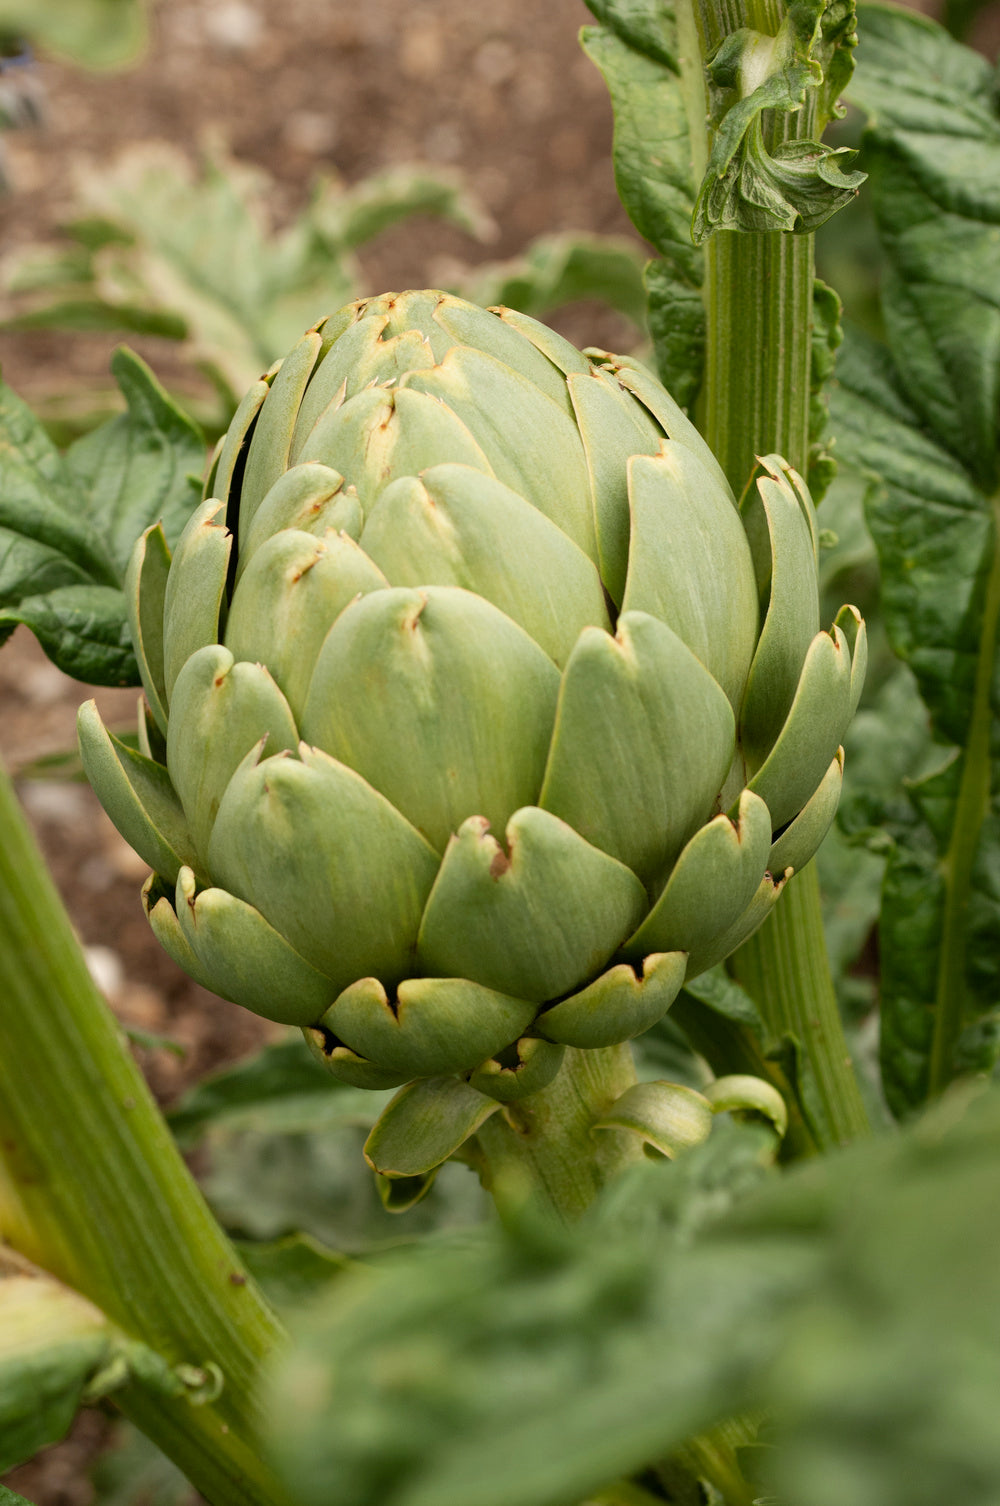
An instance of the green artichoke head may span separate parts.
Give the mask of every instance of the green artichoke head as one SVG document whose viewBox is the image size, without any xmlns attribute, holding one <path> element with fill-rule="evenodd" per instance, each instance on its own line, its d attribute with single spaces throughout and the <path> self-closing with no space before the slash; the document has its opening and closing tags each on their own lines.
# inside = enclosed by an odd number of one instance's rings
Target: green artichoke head
<svg viewBox="0 0 1000 1506">
<path fill-rule="evenodd" d="M 246 395 L 210 472 L 206 496 L 171 556 L 158 527 L 138 542 L 126 587 L 147 702 L 138 754 L 107 734 L 91 704 L 80 713 L 85 768 L 113 820 L 155 871 L 144 892 L 150 923 L 167 951 L 205 986 L 270 1018 L 303 1026 L 335 1075 L 371 1088 L 455 1073 L 497 1100 L 536 1090 L 556 1071 L 563 1046 L 604 1047 L 640 1034 L 664 1014 L 684 981 L 723 958 L 766 918 L 787 872 L 810 858 L 832 818 L 840 788 L 842 740 L 864 675 L 864 627 L 853 607 L 820 630 L 815 513 L 802 479 L 775 456 L 739 509 L 711 452 L 665 390 L 636 362 L 576 349 L 539 322 L 505 309 L 486 311 L 438 291 L 364 299 L 318 325 Z"/>
</svg>

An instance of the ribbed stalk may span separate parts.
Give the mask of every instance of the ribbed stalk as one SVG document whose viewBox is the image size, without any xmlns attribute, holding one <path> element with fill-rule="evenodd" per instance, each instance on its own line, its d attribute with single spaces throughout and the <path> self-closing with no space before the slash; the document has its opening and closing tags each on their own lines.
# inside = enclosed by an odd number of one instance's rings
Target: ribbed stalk
<svg viewBox="0 0 1000 1506">
<path fill-rule="evenodd" d="M 706 246 L 706 369 L 698 416 L 701 429 L 739 497 L 750 478 L 757 456 L 777 451 L 805 475 L 808 463 L 814 249 L 812 235 L 722 231 L 712 236 Z M 825 1122 L 816 1125 L 823 1149 L 846 1143 L 869 1129 L 844 1036 L 828 961 L 815 872 L 794 876 L 765 926 L 736 955 L 733 969 L 754 997 L 772 1034 L 798 1038 L 809 1074 L 820 1086 Z M 784 12 L 777 0 L 691 0 L 703 58 L 707 58 L 725 35 L 743 26 L 776 35 Z M 764 113 L 764 139 L 772 150 L 779 141 L 816 137 L 815 104 L 810 100 L 797 112 Z"/>
<path fill-rule="evenodd" d="M 769 1029 L 778 1036 L 790 1035 L 798 1041 L 813 1090 L 810 1119 L 823 1150 L 846 1144 L 870 1132 L 848 1049 L 830 975 L 815 862 L 790 879 L 771 919 L 736 954 L 732 962 L 736 976 L 760 1006 Z"/>
<path fill-rule="evenodd" d="M 780 453 L 804 475 L 808 464 L 809 387 L 814 270 L 813 237 L 777 232 L 757 234 L 719 230 L 707 243 L 707 346 L 702 421 L 704 434 L 739 498 L 754 469 L 757 455 Z"/>
<path fill-rule="evenodd" d="M 521 1178 L 560 1221 L 570 1223 L 587 1209 L 603 1186 L 624 1166 L 643 1157 L 639 1138 L 625 1131 L 593 1130 L 596 1123 L 637 1079 L 630 1047 L 626 1044 L 600 1050 L 567 1050 L 559 1074 L 548 1087 L 494 1115 L 480 1128 L 477 1138 L 484 1162 L 484 1182 L 490 1189 L 502 1184 L 505 1176 Z"/>
<path fill-rule="evenodd" d="M 86 1296 L 126 1332 L 140 1339 L 171 1364 L 217 1365 L 224 1383 L 217 1401 L 199 1407 L 164 1396 L 144 1380 L 134 1380 L 115 1397 L 122 1410 L 167 1453 L 214 1506 L 283 1506 L 286 1497 L 260 1458 L 253 1390 L 259 1364 L 282 1336 L 276 1319 L 244 1272 L 187 1170 L 116 1023 L 90 978 L 78 942 L 6 776 L 0 771 L 0 1154 L 0 1237 L 41 1267 Z"/>
</svg>

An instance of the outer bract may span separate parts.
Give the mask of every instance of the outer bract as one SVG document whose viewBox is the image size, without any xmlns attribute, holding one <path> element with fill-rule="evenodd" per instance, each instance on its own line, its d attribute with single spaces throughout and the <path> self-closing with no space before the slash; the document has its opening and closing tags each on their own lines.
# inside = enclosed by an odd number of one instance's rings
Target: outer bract
<svg viewBox="0 0 1000 1506">
<path fill-rule="evenodd" d="M 864 626 L 852 607 L 820 630 L 814 510 L 801 478 L 774 456 L 740 512 L 713 456 L 671 398 L 640 365 L 598 352 L 582 354 L 540 323 L 504 309 L 488 312 L 438 292 L 414 292 L 358 302 L 316 327 L 246 396 L 216 459 L 205 500 L 170 557 L 159 528 L 139 541 L 127 586 L 148 706 L 137 754 L 106 733 L 92 704 L 80 714 L 84 765 L 113 820 L 155 871 L 144 893 L 152 927 L 169 953 L 205 986 L 272 1019 L 302 1025 L 336 1076 L 371 1088 L 458 1074 L 472 1085 L 451 1094 L 457 1124 L 551 1080 L 564 1046 L 604 1047 L 640 1034 L 663 1015 L 685 979 L 719 961 L 765 919 L 787 872 L 812 856 L 837 807 L 842 741 L 864 674 Z"/>
</svg>

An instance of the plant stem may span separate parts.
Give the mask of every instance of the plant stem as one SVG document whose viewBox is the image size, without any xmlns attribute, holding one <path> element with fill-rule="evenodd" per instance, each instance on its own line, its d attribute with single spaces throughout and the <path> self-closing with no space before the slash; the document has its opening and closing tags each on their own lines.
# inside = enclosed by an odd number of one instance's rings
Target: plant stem
<svg viewBox="0 0 1000 1506">
<path fill-rule="evenodd" d="M 799 1043 L 811 1090 L 808 1119 L 823 1151 L 847 1143 L 869 1132 L 868 1120 L 853 1069 L 834 992 L 828 963 L 815 863 L 811 863 L 789 881 L 773 916 L 734 956 L 733 965 L 737 978 L 757 1001 L 769 1029 L 776 1037 L 791 1036 Z"/>
<path fill-rule="evenodd" d="M 751 478 L 757 456 L 778 451 L 805 476 L 808 466 L 814 249 L 812 234 L 718 232 L 706 243 L 706 367 L 698 419 L 738 498 Z M 823 1114 L 810 1116 L 822 1150 L 867 1133 L 868 1125 L 839 1016 L 827 954 L 816 877 L 808 870 L 793 879 L 766 924 L 734 957 L 734 971 L 754 997 L 771 1032 L 778 1038 L 796 1036 L 804 1053 L 806 1073 L 816 1082 Z M 703 62 L 727 34 L 744 26 L 775 36 L 785 13 L 779 0 L 691 0 Z M 782 140 L 806 139 L 817 133 L 816 104 L 812 98 L 796 112 L 764 112 L 763 129 L 769 149 Z"/>
<path fill-rule="evenodd" d="M 598 1050 L 567 1049 L 561 1069 L 549 1087 L 515 1103 L 489 1119 L 478 1132 L 477 1139 L 484 1162 L 484 1184 L 491 1190 L 506 1177 L 527 1176 L 535 1193 L 562 1223 L 570 1223 L 587 1209 L 602 1187 L 624 1166 L 644 1156 L 638 1137 L 621 1130 L 594 1130 L 594 1125 L 637 1079 L 630 1048 L 627 1044 Z"/>
<path fill-rule="evenodd" d="M 956 1075 L 955 1051 L 966 1020 L 966 942 L 973 869 L 983 826 L 989 810 L 991 786 L 991 735 L 993 712 L 991 692 L 998 622 L 1000 618 L 1000 496 L 993 498 L 994 550 L 984 603 L 972 711 L 951 838 L 943 866 L 945 881 L 945 901 L 934 1013 L 934 1028 L 929 1071 L 929 1093 L 936 1097 Z"/>
<path fill-rule="evenodd" d="M 736 496 L 740 497 L 756 466 L 756 456 L 774 452 L 784 455 L 804 476 L 808 462 L 809 389 L 814 271 L 813 237 L 776 232 L 759 234 L 719 230 L 707 243 L 707 342 L 702 424 L 706 439 L 724 469 Z"/>
<path fill-rule="evenodd" d="M 79 944 L 6 775 L 0 770 L 0 1079 L 0 1236 L 39 1266 L 85 1295 L 123 1329 L 175 1364 L 217 1364 L 225 1382 L 218 1400 L 199 1407 L 165 1396 L 140 1378 L 115 1395 L 123 1411 L 146 1432 L 215 1506 L 276 1506 L 287 1498 L 260 1457 L 253 1389 L 260 1362 L 282 1337 L 278 1322 L 244 1272 L 187 1170 L 117 1024 L 90 978 Z"/>
</svg>

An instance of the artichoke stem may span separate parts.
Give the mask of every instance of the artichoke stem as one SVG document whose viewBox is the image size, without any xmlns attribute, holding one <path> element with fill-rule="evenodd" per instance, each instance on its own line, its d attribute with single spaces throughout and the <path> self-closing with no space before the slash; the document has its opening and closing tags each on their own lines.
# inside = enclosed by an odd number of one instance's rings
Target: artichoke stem
<svg viewBox="0 0 1000 1506">
<path fill-rule="evenodd" d="M 630 1046 L 626 1043 L 602 1049 L 567 1049 L 561 1069 L 549 1086 L 495 1114 L 477 1131 L 484 1185 L 491 1191 L 527 1180 L 537 1198 L 564 1223 L 571 1223 L 589 1207 L 603 1186 L 628 1164 L 643 1158 L 643 1149 L 637 1137 L 627 1132 L 592 1128 L 637 1079 Z"/>
<path fill-rule="evenodd" d="M 86 1297 L 127 1333 L 143 1341 L 169 1364 L 217 1364 L 225 1381 L 220 1397 L 201 1406 L 163 1395 L 146 1376 L 136 1375 L 115 1396 L 120 1409 L 156 1442 L 215 1506 L 285 1506 L 286 1496 L 260 1457 L 253 1389 L 259 1364 L 282 1335 L 278 1322 L 244 1272 L 188 1172 L 116 1023 L 89 976 L 81 949 L 6 775 L 0 768 L 0 1077 L 0 1239 Z"/>
<path fill-rule="evenodd" d="M 757 1002 L 769 1032 L 778 1039 L 792 1037 L 801 1049 L 803 1068 L 810 1078 L 814 1108 L 808 1119 L 822 1151 L 842 1146 L 871 1132 L 845 1037 L 834 990 L 822 922 L 818 881 L 814 862 L 790 880 L 777 907 L 763 927 L 735 953 L 732 964 L 735 975 Z"/>
</svg>

